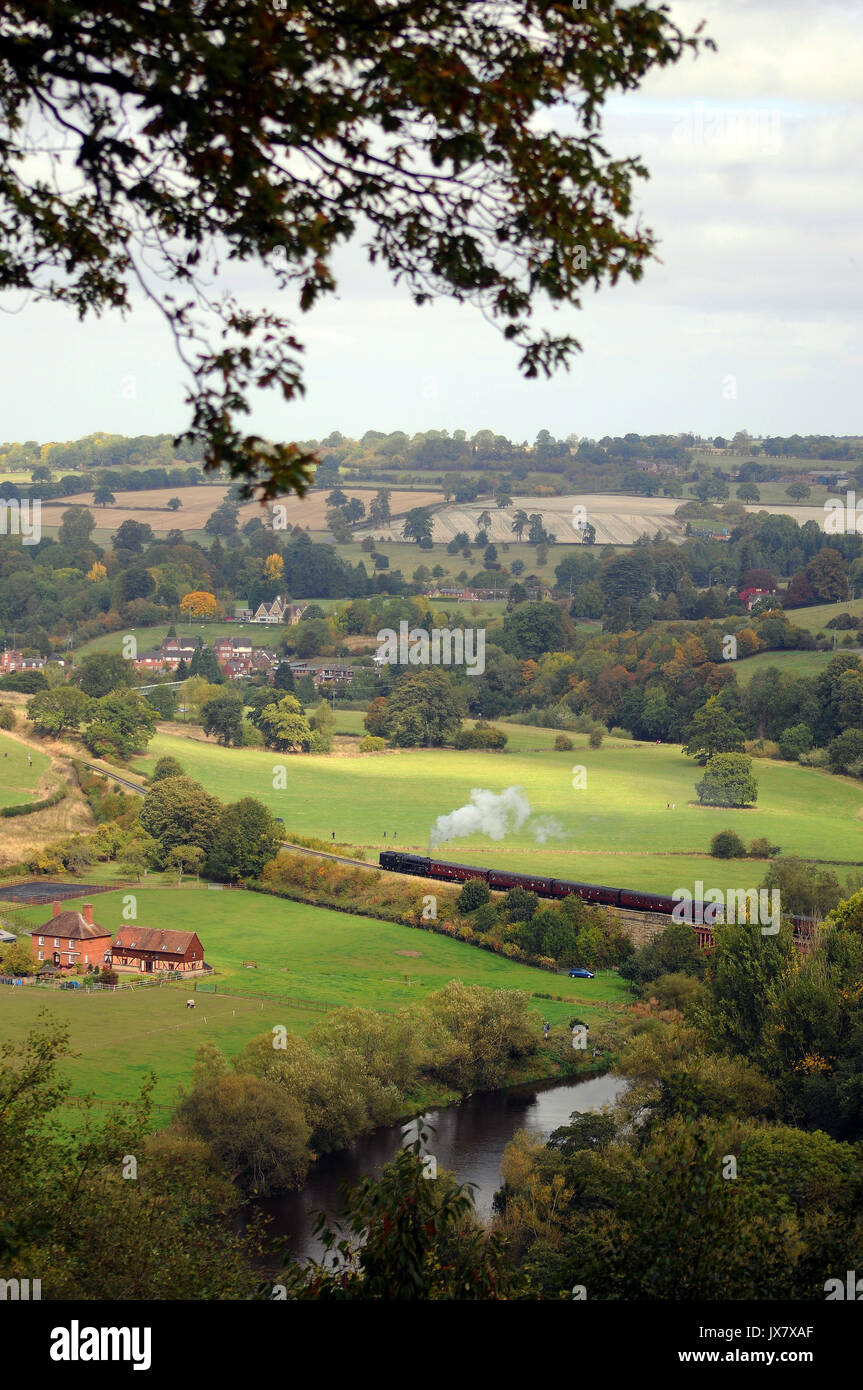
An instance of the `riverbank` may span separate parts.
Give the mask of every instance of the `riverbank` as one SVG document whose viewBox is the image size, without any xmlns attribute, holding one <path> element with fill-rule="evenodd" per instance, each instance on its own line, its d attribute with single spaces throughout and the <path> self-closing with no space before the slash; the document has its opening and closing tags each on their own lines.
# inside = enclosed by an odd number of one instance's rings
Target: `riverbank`
<svg viewBox="0 0 863 1390">
<path fill-rule="evenodd" d="M 404 1144 L 413 1142 L 420 1127 L 427 1135 L 425 1150 L 436 1159 L 438 1171 L 452 1172 L 460 1182 L 472 1184 L 475 1208 L 481 1219 L 491 1220 L 494 1193 L 500 1185 L 500 1163 L 504 1150 L 517 1131 L 524 1128 L 544 1137 L 568 1122 L 573 1111 L 597 1110 L 614 1103 L 628 1083 L 607 1073 L 538 1085 L 514 1085 L 472 1095 L 454 1103 L 425 1110 L 405 1121 L 379 1128 L 359 1138 L 350 1148 L 322 1156 L 313 1166 L 302 1189 L 248 1205 L 245 1218 L 262 1211 L 269 1219 L 266 1255 L 262 1265 L 268 1275 L 278 1273 L 278 1255 L 286 1250 L 296 1259 L 319 1259 L 323 1248 L 315 1232 L 315 1215 L 322 1211 L 331 1222 L 341 1209 L 344 1185 L 357 1185 L 364 1177 L 375 1176 Z"/>
</svg>

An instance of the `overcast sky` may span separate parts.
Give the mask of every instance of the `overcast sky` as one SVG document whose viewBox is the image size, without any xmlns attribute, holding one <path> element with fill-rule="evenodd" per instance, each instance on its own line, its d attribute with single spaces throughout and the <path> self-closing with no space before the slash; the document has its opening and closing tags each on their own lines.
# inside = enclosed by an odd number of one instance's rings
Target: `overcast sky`
<svg viewBox="0 0 863 1390">
<path fill-rule="evenodd" d="M 265 395 L 256 406 L 253 427 L 274 438 L 319 438 L 336 428 L 351 436 L 375 429 L 488 428 L 528 441 L 544 426 L 560 437 L 687 430 L 710 434 L 863 433 L 860 409 L 863 174 L 863 2 L 848 0 L 677 0 L 672 15 L 688 32 L 703 18 L 720 52 L 683 60 L 607 108 L 606 141 L 615 155 L 641 155 L 652 174 L 637 194 L 644 221 L 659 236 L 661 262 L 649 265 L 641 282 L 588 293 L 582 312 L 555 315 L 555 327 L 566 325 L 584 345 L 571 370 L 546 383 L 520 380 L 514 352 L 474 309 L 441 303 L 418 310 L 352 247 L 338 260 L 339 293 L 298 323 L 306 344 L 307 398 L 293 407 Z M 184 425 L 183 380 L 168 333 L 147 305 L 125 322 L 113 316 L 81 325 L 72 313 L 55 306 L 25 306 L 7 295 L 0 324 L 0 439 L 66 440 L 98 430 L 132 434 L 180 430 Z M 233 285 L 254 300 L 264 293 L 265 272 L 246 267 Z"/>
</svg>

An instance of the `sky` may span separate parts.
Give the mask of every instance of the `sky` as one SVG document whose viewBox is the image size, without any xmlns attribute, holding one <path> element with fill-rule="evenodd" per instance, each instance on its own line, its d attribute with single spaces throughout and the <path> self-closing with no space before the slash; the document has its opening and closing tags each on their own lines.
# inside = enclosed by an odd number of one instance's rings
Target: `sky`
<svg viewBox="0 0 863 1390">
<path fill-rule="evenodd" d="M 641 281 L 586 292 L 582 309 L 554 314 L 554 328 L 574 333 L 584 350 L 550 381 L 524 381 L 517 371 L 517 353 L 473 307 L 441 302 L 420 309 L 353 245 L 335 261 L 339 292 L 294 321 L 305 344 L 306 398 L 288 405 L 269 393 L 257 396 L 250 426 L 273 439 L 320 439 L 336 428 L 353 437 L 368 430 L 490 429 L 529 442 L 545 427 L 557 437 L 688 431 L 704 434 L 861 434 L 863 221 L 863 2 L 852 0 L 676 0 L 670 14 L 689 33 L 702 19 L 719 52 L 685 58 L 606 106 L 605 143 L 615 156 L 641 156 L 652 177 L 636 186 L 641 220 L 658 235 L 660 262 L 650 262 Z M 187 424 L 183 374 L 167 330 L 151 306 L 138 302 L 128 320 L 112 314 L 80 324 L 71 311 L 6 295 L 0 306 L 0 439 L 68 440 L 100 430 L 128 435 L 179 431 Z M 290 299 L 277 293 L 264 267 L 245 266 L 230 284 L 242 295 L 294 317 Z"/>
</svg>

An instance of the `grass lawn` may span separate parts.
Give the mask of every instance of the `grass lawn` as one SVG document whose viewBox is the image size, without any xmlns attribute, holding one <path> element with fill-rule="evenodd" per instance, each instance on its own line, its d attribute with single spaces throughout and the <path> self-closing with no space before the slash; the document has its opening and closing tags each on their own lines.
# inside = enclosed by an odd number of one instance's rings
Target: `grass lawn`
<svg viewBox="0 0 863 1390">
<path fill-rule="evenodd" d="M 496 842 L 480 834 L 438 846 L 442 858 L 554 873 L 559 876 L 669 892 L 698 876 L 714 887 L 737 887 L 754 872 L 734 862 L 709 859 L 709 841 L 720 828 L 733 827 L 746 842 L 764 835 L 788 854 L 863 863 L 863 790 L 858 782 L 788 763 L 756 759 L 759 803 L 747 810 L 702 808 L 694 798 L 701 771 L 678 747 L 607 739 L 599 750 L 588 749 L 585 735 L 572 735 L 576 748 L 567 754 L 551 751 L 554 732 L 521 728 L 513 737 L 512 751 L 499 753 L 411 750 L 350 758 L 285 756 L 262 750 L 226 749 L 165 734 L 155 736 L 146 757 L 135 761 L 136 768 L 150 772 L 158 756 L 173 754 L 193 777 L 226 802 L 248 795 L 264 800 L 283 821 L 286 830 L 354 844 L 376 851 L 392 844 L 395 831 L 398 846 L 426 854 L 433 820 L 468 802 L 473 788 L 486 788 L 498 793 L 515 784 L 525 789 L 534 815 L 551 818 L 559 831 L 539 844 L 526 827 Z M 286 765 L 288 789 L 273 790 L 274 771 Z M 573 767 L 585 768 L 586 787 L 573 788 Z"/>
<path fill-rule="evenodd" d="M 36 749 L 29 750 L 26 746 L 0 732 L 0 806 L 12 806 L 32 800 L 39 778 L 50 768 L 50 758 Z M 32 767 L 28 765 L 28 751 L 32 759 Z"/>
<path fill-rule="evenodd" d="M 471 577 L 483 568 L 483 547 L 472 546 L 472 559 L 466 559 L 460 552 L 454 555 L 448 553 L 446 544 L 439 543 L 427 550 L 420 549 L 416 544 L 400 541 L 383 541 L 375 545 L 375 552 L 388 556 L 390 571 L 400 570 L 408 579 L 421 564 L 431 570 L 438 564 L 445 572 L 445 577 L 437 581 L 445 587 L 453 587 L 456 576 L 465 571 Z M 532 573 L 547 583 L 554 583 L 554 569 L 574 548 L 565 544 L 548 546 L 548 557 L 544 566 L 537 563 L 536 546 L 517 542 L 514 537 L 512 542 L 497 545 L 498 558 L 507 569 L 514 559 L 522 559 L 525 568 L 519 582 Z M 363 561 L 368 571 L 372 569 L 368 553 L 362 550 L 361 540 L 336 547 L 339 557 L 354 565 Z M 479 606 L 484 610 L 492 605 L 483 603 Z M 314 535 L 312 539 L 321 540 L 322 536 Z M 446 606 L 447 600 L 441 600 L 442 605 Z"/>
<path fill-rule="evenodd" d="M 210 644 L 222 637 L 251 640 L 256 647 L 277 648 L 283 628 L 277 625 L 253 624 L 244 624 L 237 622 L 191 623 L 178 621 L 175 626 L 178 637 L 188 637 L 193 641 L 200 636 L 205 643 Z M 140 653 L 150 648 L 159 646 L 168 633 L 169 624 L 108 633 L 93 639 L 76 650 L 76 658 L 80 661 L 84 656 L 98 652 L 121 652 L 125 637 L 134 635 Z"/>
<path fill-rule="evenodd" d="M 783 673 L 787 672 L 799 676 L 816 676 L 825 669 L 833 656 L 833 652 L 782 650 L 761 652 L 754 656 L 738 660 L 734 667 L 739 685 L 744 686 L 748 685 L 757 673 L 772 667 Z"/>
<path fill-rule="evenodd" d="M 787 610 L 789 619 L 794 626 L 816 633 L 826 630 L 826 622 L 842 614 L 848 614 L 857 619 L 863 617 L 863 597 L 846 602 L 823 604 L 803 608 Z M 840 640 L 846 634 L 840 629 L 837 634 Z"/>
<path fill-rule="evenodd" d="M 213 1041 L 231 1055 L 252 1037 L 283 1023 L 291 1032 L 304 1032 L 323 1020 L 323 1014 L 287 1008 L 277 1002 L 280 995 L 388 1011 L 408 1006 L 456 978 L 466 983 L 562 995 L 566 1001 L 537 1000 L 535 1009 L 554 1024 L 566 1024 L 575 1005 L 590 1025 L 607 1017 L 606 1003 L 628 999 L 624 985 L 613 972 L 601 972 L 593 981 L 573 980 L 513 962 L 443 936 L 260 895 L 231 890 L 215 891 L 192 884 L 180 888 L 134 888 L 139 924 L 198 931 L 219 986 L 268 996 L 263 1001 L 199 994 L 195 1011 L 184 1007 L 191 988 L 181 985 L 93 995 L 0 986 L 0 1038 L 20 1038 L 42 1009 L 71 1020 L 73 1046 L 83 1057 L 69 1066 L 77 1095 L 92 1089 L 101 1100 L 126 1096 L 151 1068 L 159 1078 L 155 1101 L 170 1104 L 178 1082 L 188 1077 L 195 1049 L 205 1040 Z M 114 931 L 120 928 L 126 891 L 99 895 L 94 904 L 96 921 Z M 31 908 L 25 914 L 35 927 L 47 918 L 45 908 Z M 242 960 L 256 960 L 257 969 L 242 968 Z"/>
</svg>

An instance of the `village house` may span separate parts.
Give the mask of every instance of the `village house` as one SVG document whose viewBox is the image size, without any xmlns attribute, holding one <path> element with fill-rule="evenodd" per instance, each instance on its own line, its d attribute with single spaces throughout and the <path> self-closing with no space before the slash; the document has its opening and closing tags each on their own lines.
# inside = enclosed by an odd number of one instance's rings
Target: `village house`
<svg viewBox="0 0 863 1390">
<path fill-rule="evenodd" d="M 316 688 L 322 684 L 331 683 L 346 685 L 351 683 L 357 671 L 354 667 L 332 658 L 309 658 L 311 659 L 290 661 L 290 667 L 296 681 L 310 674 Z"/>
<path fill-rule="evenodd" d="M 196 933 L 125 925 L 117 934 L 113 942 L 112 959 L 114 967 L 138 970 L 143 973 L 151 973 L 160 971 L 189 973 L 202 970 L 205 964 L 203 947 Z"/>
<path fill-rule="evenodd" d="M 4 673 L 28 670 L 38 670 L 44 667 L 46 663 L 46 659 L 40 656 L 34 657 L 25 657 L 20 649 L 8 649 L 0 653 L 0 672 Z"/>
<path fill-rule="evenodd" d="M 752 587 L 739 591 L 738 595 L 740 602 L 744 604 L 748 610 L 751 610 L 758 601 L 764 598 L 769 598 L 771 594 L 770 590 L 758 587 Z"/>
<path fill-rule="evenodd" d="M 296 605 L 281 597 L 277 597 L 270 603 L 262 602 L 246 620 L 251 622 L 294 625 L 298 624 L 307 605 Z"/>
<path fill-rule="evenodd" d="M 81 966 L 88 972 L 99 971 L 111 958 L 111 934 L 104 928 L 94 922 L 92 904 L 83 904 L 80 912 L 73 910 L 62 910 L 59 901 L 53 901 L 51 920 L 30 933 L 33 952 L 37 960 L 64 970 Z"/>
<path fill-rule="evenodd" d="M 241 679 L 258 672 L 268 674 L 278 661 L 272 652 L 264 648 L 255 648 L 249 640 L 221 638 L 213 646 L 222 673 L 229 679 Z"/>
<path fill-rule="evenodd" d="M 141 652 L 135 661 L 136 669 L 147 671 L 162 671 L 168 667 L 168 661 L 160 649 L 153 648 Z"/>
</svg>

